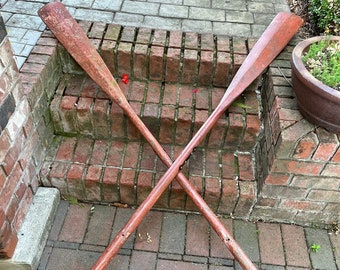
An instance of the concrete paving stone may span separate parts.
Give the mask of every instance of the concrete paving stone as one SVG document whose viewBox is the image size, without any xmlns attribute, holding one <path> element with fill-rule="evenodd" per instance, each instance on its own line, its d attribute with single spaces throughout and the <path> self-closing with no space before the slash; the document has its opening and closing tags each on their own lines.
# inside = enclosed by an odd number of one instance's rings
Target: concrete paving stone
<svg viewBox="0 0 340 270">
<path fill-rule="evenodd" d="M 21 68 L 25 62 L 27 58 L 25 57 L 18 56 L 14 56 L 18 69 L 22 69 Z"/>
<path fill-rule="evenodd" d="M 121 24 L 127 26 L 141 26 L 144 19 L 144 15 L 126 13 L 118 12 L 116 12 L 114 16 L 113 23 L 117 24 Z"/>
<path fill-rule="evenodd" d="M 214 265 L 213 265 L 209 267 L 209 270 L 231 270 L 235 269 L 233 267 L 229 267 Z"/>
<path fill-rule="evenodd" d="M 274 5 L 272 3 L 260 2 L 248 2 L 248 11 L 252 12 L 267 13 L 274 13 Z"/>
<path fill-rule="evenodd" d="M 108 0 L 95 0 L 92 5 L 92 8 L 101 10 L 112 11 L 119 11 L 121 8 L 123 0 L 114 0 L 116 1 Z"/>
<path fill-rule="evenodd" d="M 80 204 L 74 205 L 76 204 L 71 204 L 68 208 L 68 212 L 64 222 L 63 227 L 59 235 L 58 240 L 61 241 L 80 243 L 82 243 L 84 238 L 87 226 L 91 205 L 87 204 Z"/>
<path fill-rule="evenodd" d="M 261 264 L 261 270 L 285 270 L 284 266 L 270 265 L 265 264 Z"/>
<path fill-rule="evenodd" d="M 159 251 L 162 252 L 178 254 L 183 254 L 185 246 L 186 222 L 186 216 L 182 214 L 172 213 L 163 213 L 163 222 L 161 234 L 160 245 Z"/>
<path fill-rule="evenodd" d="M 156 264 L 157 260 L 157 253 L 141 251 L 135 251 L 135 249 L 132 253 L 130 265 L 130 270 L 146 270 L 155 269 Z"/>
<path fill-rule="evenodd" d="M 168 269 L 177 270 L 208 270 L 208 266 L 203 264 L 200 264 L 189 262 L 172 261 L 168 260 L 158 260 L 156 270 L 170 270 Z"/>
<path fill-rule="evenodd" d="M 247 1 L 245 0 L 212 0 L 212 8 L 216 8 L 225 9 L 228 14 L 228 10 L 247 11 Z"/>
<path fill-rule="evenodd" d="M 276 4 L 274 5 L 275 11 L 276 13 L 283 12 L 290 12 L 290 10 L 289 6 L 285 3 L 281 4 Z"/>
<path fill-rule="evenodd" d="M 170 31 L 173 30 L 180 30 L 181 28 L 181 20 L 176 18 L 167 18 L 151 16 L 145 16 L 143 23 L 143 27 L 155 28 L 155 26 L 157 26 L 161 29 L 166 29 Z"/>
<path fill-rule="evenodd" d="M 6 24 L 6 25 L 14 27 L 24 28 L 28 29 L 35 30 L 43 31 L 45 28 L 45 26 L 41 19 L 37 16 L 28 15 L 22 14 L 14 14 L 8 21 Z"/>
<path fill-rule="evenodd" d="M 6 26 L 7 35 L 10 39 L 11 42 L 20 42 L 21 40 L 25 35 L 28 30 L 23 28 L 14 27 Z"/>
<path fill-rule="evenodd" d="M 181 6 L 183 2 L 183 0 L 148 0 L 148 2 L 152 2 L 164 4 L 171 4 Z"/>
<path fill-rule="evenodd" d="M 280 224 L 261 223 L 257 223 L 258 229 L 259 236 L 258 234 L 260 252 L 261 262 L 264 264 L 285 265 L 285 262 L 283 246 L 281 235 Z"/>
<path fill-rule="evenodd" d="M 26 44 L 22 50 L 21 53 L 17 54 L 20 56 L 28 57 L 31 51 L 33 50 L 34 46 L 30 45 L 28 45 Z"/>
<path fill-rule="evenodd" d="M 334 255 L 336 262 L 338 268 L 340 269 L 340 236 L 335 234 L 332 234 L 329 236 L 332 244 Z"/>
<path fill-rule="evenodd" d="M 185 252 L 188 255 L 204 256 L 207 257 L 209 256 L 209 224 L 204 217 L 197 215 L 188 215 L 187 220 L 187 230 Z"/>
<path fill-rule="evenodd" d="M 260 262 L 260 253 L 258 239 L 258 235 L 259 231 L 258 231 L 255 223 L 246 222 L 239 220 L 235 220 L 234 219 L 233 224 L 235 239 L 253 263 L 254 262 Z"/>
<path fill-rule="evenodd" d="M 110 241 L 114 240 L 113 239 L 117 234 L 123 227 L 129 219 L 134 212 L 134 210 L 129 208 L 117 208 L 111 235 Z M 123 246 L 123 248 L 128 249 L 132 249 L 134 241 L 135 233 L 132 233 L 132 234 L 128 239 Z"/>
<path fill-rule="evenodd" d="M 211 0 L 184 0 L 183 5 L 192 6 L 203 7 L 207 7 L 207 8 L 211 6 Z"/>
<path fill-rule="evenodd" d="M 182 18 L 188 18 L 189 12 L 189 7 L 185 6 L 172 5 L 168 4 L 161 4 L 159 12 L 160 17 L 161 16 L 167 17 Z"/>
<path fill-rule="evenodd" d="M 53 248 L 48 264 L 46 269 L 50 270 L 71 269 L 90 269 L 94 264 L 101 254 L 102 253 L 80 250 L 74 250 L 58 248 Z M 116 260 L 111 261 L 107 269 L 117 269 L 126 270 L 128 265 L 128 261 L 124 257 L 126 256 L 117 256 Z"/>
<path fill-rule="evenodd" d="M 201 20 L 183 20 L 182 25 L 182 31 L 190 32 L 207 33 L 211 33 L 213 28 L 212 23 L 213 22 Z"/>
<path fill-rule="evenodd" d="M 210 265 L 231 266 L 235 265 L 234 264 L 234 260 L 230 259 L 218 258 L 213 258 L 209 257 L 209 261 L 208 259 Z"/>
<path fill-rule="evenodd" d="M 85 236 L 84 243 L 97 245 L 101 245 L 105 246 L 109 244 L 110 237 L 112 229 L 113 222 L 115 214 L 116 208 L 102 205 L 94 205 L 91 211 L 91 215 L 90 220 L 88 224 L 87 231 Z"/>
<path fill-rule="evenodd" d="M 245 11 L 235 11 L 233 12 L 228 12 L 226 15 L 226 20 L 229 22 L 246 23 L 253 24 L 254 22 L 254 18 L 253 13 Z"/>
<path fill-rule="evenodd" d="M 78 10 L 77 8 L 74 14 L 75 19 L 82 20 L 88 20 L 90 17 L 92 22 L 97 22 L 112 23 L 113 19 L 113 12 L 106 12 L 102 11 L 94 10 L 79 8 Z"/>
<path fill-rule="evenodd" d="M 151 251 L 157 252 L 159 248 L 159 241 L 161 232 L 162 222 L 163 216 L 161 212 L 151 211 L 146 216 L 138 227 L 137 229 L 135 242 L 134 247 L 134 249 L 140 250 Z"/>
<path fill-rule="evenodd" d="M 310 257 L 313 269 L 336 270 L 337 268 L 334 260 L 331 243 L 327 232 L 328 231 L 314 228 L 305 228 L 306 239 L 309 250 Z M 310 247 L 314 244 L 321 246 L 317 251 L 318 252 L 313 252 Z"/>
<path fill-rule="evenodd" d="M 232 36 L 247 37 L 251 36 L 251 31 L 250 24 L 235 23 L 221 22 L 213 22 L 213 33 L 223 35 Z"/>
<path fill-rule="evenodd" d="M 82 8 L 90 8 L 92 6 L 93 2 L 93 0 L 76 0 L 78 1 L 72 0 L 64 0 L 62 1 L 65 6 L 79 7 Z"/>
<path fill-rule="evenodd" d="M 173 260 L 173 261 L 177 260 L 178 261 L 182 260 L 182 255 L 177 254 L 163 253 L 159 252 L 158 255 L 158 259 Z"/>
<path fill-rule="evenodd" d="M 7 12 L 23 14 L 34 15 L 36 16 L 39 9 L 43 6 L 45 6 L 41 3 L 33 3 L 29 1 L 18 1 L 10 0 L 6 2 L 6 3 L 1 9 L 1 11 L 5 11 Z"/>
<path fill-rule="evenodd" d="M 199 20 L 218 21 L 225 21 L 226 17 L 225 15 L 225 11 L 220 9 L 203 8 L 199 7 L 190 7 L 189 10 L 189 19 Z"/>
<path fill-rule="evenodd" d="M 14 54 L 17 55 L 21 55 L 21 52 L 24 50 L 25 44 L 19 43 L 12 41 L 11 40 L 12 49 Z"/>
<path fill-rule="evenodd" d="M 310 263 L 309 259 L 308 250 L 306 243 L 305 244 L 304 229 L 298 226 L 290 225 L 283 224 L 281 227 L 283 239 L 285 249 L 286 259 L 287 265 L 291 266 L 306 267 L 306 268 L 310 267 Z"/>
<path fill-rule="evenodd" d="M 1 15 L 5 24 L 5 25 L 7 29 L 7 22 L 13 14 L 14 13 L 4 12 L 2 9 L 1 11 Z"/>
<path fill-rule="evenodd" d="M 41 31 L 29 30 L 24 34 L 20 42 L 25 43 L 29 45 L 30 45 L 34 46 L 36 44 L 40 37 L 42 33 Z"/>
<path fill-rule="evenodd" d="M 233 256 L 227 247 L 222 241 L 215 231 L 216 230 L 211 229 L 210 238 L 210 257 L 225 258 L 231 259 L 235 258 Z M 229 234 L 233 235 L 233 223 L 231 219 L 221 218 L 220 219 L 221 223 L 222 223 L 227 230 L 228 230 Z"/>
<path fill-rule="evenodd" d="M 141 14 L 146 15 L 158 15 L 158 13 L 160 5 L 159 3 L 144 2 L 136 1 L 124 1 L 124 2 L 121 9 L 122 12 L 131 13 Z"/>
<path fill-rule="evenodd" d="M 183 260 L 189 262 L 193 262 L 207 264 L 208 262 L 208 257 L 193 256 L 191 255 L 184 255 L 183 258 Z"/>
<path fill-rule="evenodd" d="M 52 241 L 56 241 L 61 230 L 68 210 L 69 204 L 67 201 L 63 200 L 61 200 L 55 216 L 54 222 L 49 234 L 48 240 Z"/>
</svg>

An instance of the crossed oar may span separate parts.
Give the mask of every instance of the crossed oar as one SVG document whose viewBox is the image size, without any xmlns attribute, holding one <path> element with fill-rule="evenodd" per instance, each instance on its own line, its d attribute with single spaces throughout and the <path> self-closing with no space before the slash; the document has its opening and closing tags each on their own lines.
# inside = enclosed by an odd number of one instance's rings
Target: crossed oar
<svg viewBox="0 0 340 270">
<path fill-rule="evenodd" d="M 214 213 L 180 170 L 180 168 L 189 157 L 191 153 L 205 137 L 231 103 L 262 73 L 287 44 L 302 24 L 301 18 L 290 13 L 279 13 L 272 22 L 254 46 L 234 77 L 223 97 L 217 107 L 174 162 L 170 158 L 162 147 L 131 107 L 120 88 L 102 59 L 83 31 L 66 9 L 60 2 L 51 2 L 39 10 L 39 15 L 57 38 L 78 63 L 89 75 L 106 93 L 112 100 L 118 104 L 146 139 L 156 153 L 169 168 L 141 205 L 137 209 L 126 224 L 120 231 L 101 256 L 93 267 L 92 270 L 104 269 L 121 248 L 127 239 L 138 226 L 167 187 L 175 177 L 216 232 L 235 258 L 239 262 L 243 269 L 257 269 Z"/>
</svg>

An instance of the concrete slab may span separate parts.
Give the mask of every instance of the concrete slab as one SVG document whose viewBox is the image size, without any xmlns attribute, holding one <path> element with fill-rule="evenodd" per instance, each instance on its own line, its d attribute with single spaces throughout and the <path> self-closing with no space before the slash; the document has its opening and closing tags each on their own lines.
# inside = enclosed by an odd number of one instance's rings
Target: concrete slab
<svg viewBox="0 0 340 270">
<path fill-rule="evenodd" d="M 18 243 L 13 256 L 10 260 L 0 261 L 0 270 L 30 270 L 37 269 L 50 229 L 54 220 L 54 217 L 60 201 L 60 194 L 58 190 L 54 188 L 49 188 L 39 187 L 35 195 L 32 203 L 26 216 L 22 226 L 18 234 Z"/>
</svg>

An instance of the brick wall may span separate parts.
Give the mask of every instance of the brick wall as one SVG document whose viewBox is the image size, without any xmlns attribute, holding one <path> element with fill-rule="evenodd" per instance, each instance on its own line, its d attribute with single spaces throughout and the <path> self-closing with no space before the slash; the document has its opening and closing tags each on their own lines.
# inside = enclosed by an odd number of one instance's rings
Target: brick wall
<svg viewBox="0 0 340 270">
<path fill-rule="evenodd" d="M 309 123 L 300 115 L 290 83 L 290 54 L 292 42 L 272 64 L 262 79 L 257 81 L 240 99 L 251 109 L 230 108 L 228 117 L 221 119 L 211 140 L 207 142 L 202 169 L 214 171 L 212 178 L 193 173 L 192 180 L 199 185 L 207 202 L 216 211 L 223 214 L 232 213 L 236 217 L 306 224 L 339 222 L 339 195 L 339 137 Z M 181 138 L 168 126 L 185 125 L 186 114 L 175 114 L 176 108 L 192 108 L 198 104 L 188 100 L 183 92 L 178 95 L 179 89 L 189 89 L 201 87 L 199 91 L 209 88 L 213 104 L 219 101 L 224 89 L 241 64 L 255 40 L 203 34 L 175 32 L 84 22 L 80 22 L 125 92 L 133 107 L 151 129 L 159 125 L 153 132 L 162 143 L 180 149 L 190 140 L 190 136 Z M 91 81 L 72 75 L 73 85 L 83 85 L 78 88 L 66 83 L 61 85 L 51 107 L 57 133 L 61 135 L 89 137 L 93 140 L 116 137 L 121 139 L 136 140 L 140 139 L 132 125 L 127 122 L 119 109 L 102 95 Z M 106 201 L 106 198 L 125 199 L 131 204 L 139 201 L 137 194 L 132 198 L 126 195 L 135 192 L 134 184 L 118 180 L 114 195 L 108 197 L 105 182 L 105 173 L 98 175 L 96 190 L 103 195 L 93 196 L 93 188 L 86 196 L 87 163 L 83 164 L 82 170 L 76 172 L 83 184 L 65 182 L 57 168 L 65 168 L 64 160 L 58 160 L 56 149 L 53 157 L 49 157 L 49 163 L 52 167 L 53 177 L 46 181 L 46 185 L 59 185 L 66 192 L 72 190 L 71 195 L 76 195 L 81 190 L 83 198 L 94 198 L 99 201 Z M 61 48 L 60 53 L 65 73 L 83 74 L 67 53 Z M 167 193 L 168 198 L 183 198 L 180 187 L 174 185 Z M 167 207 L 181 206 L 185 209 L 192 209 L 192 204 L 179 200 L 172 204 L 168 202 Z M 120 78 L 123 73 L 129 74 L 131 81 L 128 86 L 121 83 Z M 151 93 L 163 93 L 162 99 L 144 95 L 149 89 Z M 193 121 L 190 126 L 195 128 L 183 133 L 192 134 L 200 124 Z M 215 149 L 220 147 L 217 155 L 212 155 L 208 147 Z M 74 151 L 71 155 L 76 154 L 78 142 L 73 140 Z M 203 108 L 207 116 L 214 107 Z M 193 119 L 201 119 L 192 110 Z M 80 164 L 72 168 L 72 158 L 70 155 L 71 171 Z M 151 108 L 158 106 L 158 112 Z M 190 165 L 187 173 L 191 176 Z M 122 130 L 120 125 L 127 125 Z M 212 162 L 217 166 L 212 169 Z M 148 108 L 145 115 L 143 109 Z M 215 143 L 222 140 L 222 144 Z"/>
<path fill-rule="evenodd" d="M 53 136 L 53 132 L 49 115 L 48 105 L 60 76 L 60 66 L 52 59 L 56 57 L 55 39 L 51 44 L 42 38 L 19 73 L 13 55 L 11 46 L 8 37 L 4 34 L 0 46 L 0 147 L 0 242 L 0 258 L 6 258 L 11 257 L 17 242 L 17 233 L 23 221 L 36 189 L 40 185 L 38 174 L 43 162 L 47 146 Z"/>
<path fill-rule="evenodd" d="M 305 120 L 299 112 L 296 100 L 290 82 L 291 73 L 289 52 L 293 50 L 294 40 L 272 64 L 266 77 L 265 86 L 262 92 L 263 102 L 264 122 L 266 141 L 266 149 L 270 170 L 264 179 L 259 193 L 257 202 L 251 215 L 252 217 L 270 221 L 282 221 L 304 224 L 326 224 L 339 223 L 340 219 L 339 211 L 340 207 L 340 182 L 339 135 L 330 133 L 323 129 L 312 124 Z"/>
</svg>

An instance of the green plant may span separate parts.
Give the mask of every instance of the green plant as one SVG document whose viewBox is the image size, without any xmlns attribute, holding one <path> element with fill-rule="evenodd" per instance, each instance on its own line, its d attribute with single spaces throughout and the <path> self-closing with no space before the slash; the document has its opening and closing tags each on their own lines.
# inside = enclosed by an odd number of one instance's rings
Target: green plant
<svg viewBox="0 0 340 270">
<path fill-rule="evenodd" d="M 340 0 L 309 0 L 309 9 L 310 21 L 314 29 L 316 35 L 323 34 L 340 35 Z"/>
<path fill-rule="evenodd" d="M 314 253 L 318 252 L 318 250 L 322 247 L 320 245 L 313 243 L 310 247 L 311 251 L 316 252 Z"/>
<path fill-rule="evenodd" d="M 310 46 L 308 52 L 303 56 L 302 60 L 309 71 L 313 76 L 328 86 L 340 91 L 340 41 L 333 41 L 329 39 L 326 39 L 315 43 Z"/>
</svg>

